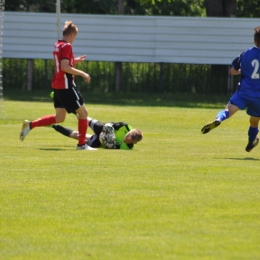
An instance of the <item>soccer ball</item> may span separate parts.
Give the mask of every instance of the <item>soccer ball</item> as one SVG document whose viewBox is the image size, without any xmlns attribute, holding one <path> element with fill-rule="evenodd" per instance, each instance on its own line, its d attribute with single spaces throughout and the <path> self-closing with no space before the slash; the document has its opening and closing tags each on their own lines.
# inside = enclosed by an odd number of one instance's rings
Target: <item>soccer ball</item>
<svg viewBox="0 0 260 260">
<path fill-rule="evenodd" d="M 114 133 L 114 129 L 112 125 L 113 124 L 108 123 L 103 126 L 103 129 L 99 136 L 99 140 L 102 145 L 106 148 L 111 149 L 114 147 L 116 138 Z"/>
<path fill-rule="evenodd" d="M 102 131 L 107 134 L 114 134 L 114 129 L 111 123 L 107 123 L 103 126 L 103 130 Z"/>
<path fill-rule="evenodd" d="M 114 133 L 110 134 L 108 134 L 102 131 L 99 136 L 100 143 L 106 148 L 111 149 L 112 149 L 115 143 L 116 137 L 115 139 L 115 135 Z"/>
</svg>

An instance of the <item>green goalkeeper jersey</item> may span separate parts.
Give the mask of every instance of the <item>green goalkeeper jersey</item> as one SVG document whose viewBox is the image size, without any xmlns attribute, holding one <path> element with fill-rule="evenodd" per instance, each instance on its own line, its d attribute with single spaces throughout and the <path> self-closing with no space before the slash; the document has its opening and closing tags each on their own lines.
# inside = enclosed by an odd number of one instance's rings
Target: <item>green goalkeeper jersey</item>
<svg viewBox="0 0 260 260">
<path fill-rule="evenodd" d="M 125 123 L 121 122 L 117 123 L 112 123 L 115 130 L 116 142 L 116 148 L 118 149 L 122 149 L 126 150 L 133 149 L 134 145 L 135 144 L 127 144 L 123 141 L 125 136 L 129 131 L 133 129 L 132 126 L 129 125 Z"/>
</svg>

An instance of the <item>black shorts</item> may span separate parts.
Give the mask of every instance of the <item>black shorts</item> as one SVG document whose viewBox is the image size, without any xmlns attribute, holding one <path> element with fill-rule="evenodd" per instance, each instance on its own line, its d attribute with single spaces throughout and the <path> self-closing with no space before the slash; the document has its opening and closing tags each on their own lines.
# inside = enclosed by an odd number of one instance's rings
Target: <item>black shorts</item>
<svg viewBox="0 0 260 260">
<path fill-rule="evenodd" d="M 87 141 L 87 145 L 88 145 L 94 148 L 98 148 L 102 145 L 101 144 L 99 140 L 99 136 L 103 129 L 104 124 L 98 120 L 92 119 L 92 120 L 88 122 L 89 127 L 92 129 L 95 134 L 91 136 L 90 140 Z"/>
<path fill-rule="evenodd" d="M 84 102 L 83 98 L 80 93 L 76 87 L 71 87 L 73 88 L 65 89 L 54 89 L 54 107 L 57 108 L 65 108 L 68 113 L 76 113 L 76 110 L 82 106 L 83 104 L 84 106 Z"/>
<path fill-rule="evenodd" d="M 101 142 L 99 140 L 99 135 L 94 134 L 94 136 L 93 134 L 87 142 L 86 141 L 87 145 L 88 145 L 94 148 L 99 148 L 101 146 Z"/>
</svg>

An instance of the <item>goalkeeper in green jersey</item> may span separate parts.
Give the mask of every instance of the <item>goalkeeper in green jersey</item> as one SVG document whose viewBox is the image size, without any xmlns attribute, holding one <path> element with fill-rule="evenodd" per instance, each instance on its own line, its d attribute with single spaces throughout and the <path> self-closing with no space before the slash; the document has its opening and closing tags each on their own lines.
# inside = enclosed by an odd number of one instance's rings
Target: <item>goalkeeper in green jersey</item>
<svg viewBox="0 0 260 260">
<path fill-rule="evenodd" d="M 121 149 L 128 150 L 133 149 L 134 145 L 141 141 L 143 137 L 143 133 L 137 129 L 133 129 L 129 124 L 122 122 L 118 122 L 116 123 L 112 122 L 108 125 L 112 125 L 115 136 L 115 140 L 112 145 L 105 145 L 105 148 L 114 149 Z M 101 143 L 99 138 L 100 134 L 103 130 L 105 124 L 95 119 L 88 117 L 88 126 L 93 130 L 94 134 L 92 135 L 86 134 L 86 144 L 93 148 L 97 148 L 104 147 Z M 55 124 L 51 126 L 58 132 L 66 136 L 71 138 L 78 139 L 79 135 L 77 131 L 71 129 L 60 125 Z"/>
</svg>

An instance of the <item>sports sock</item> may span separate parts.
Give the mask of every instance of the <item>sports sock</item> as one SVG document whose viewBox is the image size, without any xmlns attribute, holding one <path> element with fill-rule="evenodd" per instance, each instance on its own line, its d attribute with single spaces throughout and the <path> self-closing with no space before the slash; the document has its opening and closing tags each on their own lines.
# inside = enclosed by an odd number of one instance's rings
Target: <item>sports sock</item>
<svg viewBox="0 0 260 260">
<path fill-rule="evenodd" d="M 74 131 L 71 129 L 67 128 L 60 125 L 57 125 L 55 124 L 51 126 L 58 132 L 64 135 L 65 136 L 70 137 L 70 134 Z"/>
<path fill-rule="evenodd" d="M 249 143 L 253 143 L 257 136 L 258 132 L 259 132 L 258 127 L 254 128 L 250 126 L 248 130 L 248 139 Z"/>
<path fill-rule="evenodd" d="M 44 116 L 38 119 L 31 122 L 30 127 L 32 129 L 36 127 L 39 127 L 51 125 L 56 123 L 56 120 L 55 115 L 46 115 L 48 116 Z"/>
<path fill-rule="evenodd" d="M 78 146 L 84 145 L 86 142 L 86 136 L 88 124 L 88 120 L 86 119 L 78 119 L 78 131 L 79 133 Z"/>
<path fill-rule="evenodd" d="M 229 117 L 229 112 L 225 110 L 220 111 L 217 115 L 216 118 L 217 119 L 221 121 L 221 122 L 225 120 Z"/>
<path fill-rule="evenodd" d="M 90 118 L 88 118 L 88 125 L 94 132 L 95 123 L 99 122 L 98 121 L 98 120 Z"/>
</svg>

